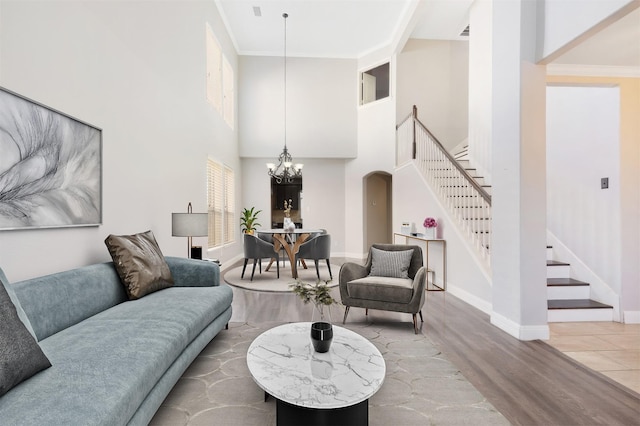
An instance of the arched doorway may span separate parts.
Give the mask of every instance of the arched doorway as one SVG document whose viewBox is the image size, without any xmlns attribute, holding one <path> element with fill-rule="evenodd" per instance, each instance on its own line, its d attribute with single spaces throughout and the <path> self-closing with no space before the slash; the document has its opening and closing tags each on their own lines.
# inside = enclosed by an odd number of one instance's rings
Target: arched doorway
<svg viewBox="0 0 640 426">
<path fill-rule="evenodd" d="M 374 243 L 392 243 L 392 175 L 385 172 L 374 172 L 364 176 L 363 189 L 364 187 L 363 231 L 365 251 L 368 251 L 370 246 Z"/>
</svg>

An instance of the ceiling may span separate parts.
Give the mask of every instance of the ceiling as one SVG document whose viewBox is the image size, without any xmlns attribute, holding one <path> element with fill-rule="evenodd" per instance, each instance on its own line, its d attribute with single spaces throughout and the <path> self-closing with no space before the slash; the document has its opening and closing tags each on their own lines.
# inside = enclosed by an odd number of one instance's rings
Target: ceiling
<svg viewBox="0 0 640 426">
<path fill-rule="evenodd" d="M 281 56 L 284 50 L 284 11 L 290 16 L 286 19 L 287 42 L 287 56 L 346 58 L 358 58 L 385 46 L 400 38 L 406 28 L 413 26 L 410 37 L 425 39 L 466 40 L 460 34 L 468 24 L 468 12 L 473 0 L 432 0 L 428 1 L 410 0 L 215 0 L 238 53 L 244 55 Z M 600 31 L 582 43 L 553 61 L 558 64 L 597 65 L 633 67 L 640 67 L 640 8 Z"/>
</svg>

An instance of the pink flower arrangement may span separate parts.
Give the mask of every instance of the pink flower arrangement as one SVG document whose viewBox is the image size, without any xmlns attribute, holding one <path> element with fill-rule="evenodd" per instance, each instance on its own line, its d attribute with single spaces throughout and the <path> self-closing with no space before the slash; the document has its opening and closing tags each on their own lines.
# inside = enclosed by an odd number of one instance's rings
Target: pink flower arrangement
<svg viewBox="0 0 640 426">
<path fill-rule="evenodd" d="M 435 219 L 431 217 L 426 217 L 428 218 L 425 218 L 423 225 L 426 228 L 432 228 L 437 227 L 437 223 Z"/>
</svg>

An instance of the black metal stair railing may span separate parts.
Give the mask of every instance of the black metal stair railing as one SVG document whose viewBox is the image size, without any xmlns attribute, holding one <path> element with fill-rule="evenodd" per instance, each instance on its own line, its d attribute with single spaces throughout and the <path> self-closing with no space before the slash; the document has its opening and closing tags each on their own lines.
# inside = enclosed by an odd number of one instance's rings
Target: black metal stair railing
<svg viewBox="0 0 640 426">
<path fill-rule="evenodd" d="M 396 161 L 396 167 L 412 160 L 421 172 L 462 230 L 468 237 L 481 256 L 489 263 L 490 257 L 489 251 L 491 232 L 491 196 L 454 158 L 442 145 L 437 139 L 417 118 L 417 109 L 414 105 L 412 113 L 408 116 L 397 126 Z"/>
</svg>

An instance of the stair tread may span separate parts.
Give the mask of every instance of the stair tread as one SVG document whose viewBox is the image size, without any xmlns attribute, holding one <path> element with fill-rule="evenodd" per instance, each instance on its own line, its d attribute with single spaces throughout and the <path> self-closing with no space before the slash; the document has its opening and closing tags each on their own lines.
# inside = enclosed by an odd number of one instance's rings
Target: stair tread
<svg viewBox="0 0 640 426">
<path fill-rule="evenodd" d="M 548 309 L 612 309 L 612 306 L 608 305 L 589 299 L 568 299 L 566 300 L 548 300 Z"/>
<path fill-rule="evenodd" d="M 571 278 L 547 278 L 547 286 L 589 286 L 590 284 L 582 281 Z"/>
<path fill-rule="evenodd" d="M 570 264 L 568 263 L 552 260 L 547 260 L 547 266 L 570 266 Z"/>
</svg>

